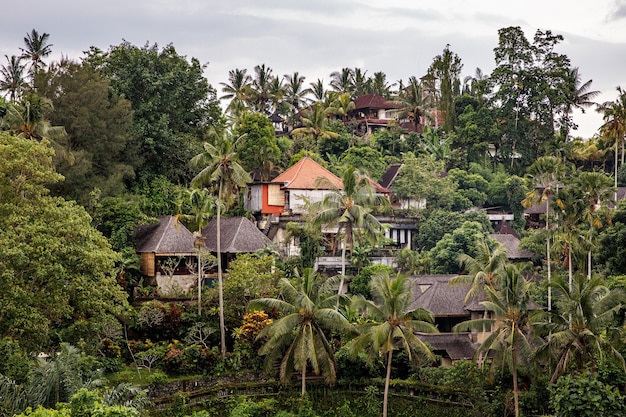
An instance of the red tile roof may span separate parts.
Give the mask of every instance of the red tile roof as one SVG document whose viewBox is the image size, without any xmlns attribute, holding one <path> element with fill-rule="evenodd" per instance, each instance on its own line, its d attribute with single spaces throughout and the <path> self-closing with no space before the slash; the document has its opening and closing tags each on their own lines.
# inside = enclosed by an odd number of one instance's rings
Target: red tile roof
<svg viewBox="0 0 626 417">
<path fill-rule="evenodd" d="M 398 108 L 397 104 L 391 101 L 386 100 L 385 98 L 379 95 L 375 94 L 370 94 L 358 97 L 354 100 L 355 106 L 355 110 L 364 109 L 391 109 Z"/>
<path fill-rule="evenodd" d="M 343 186 L 341 179 L 320 165 L 309 157 L 304 157 L 270 182 L 275 183 L 282 183 L 286 189 L 304 189 L 308 190 L 321 189 L 332 189 L 334 188 L 341 189 Z M 330 184 L 326 181 L 320 182 L 320 178 L 327 178 Z"/>
</svg>

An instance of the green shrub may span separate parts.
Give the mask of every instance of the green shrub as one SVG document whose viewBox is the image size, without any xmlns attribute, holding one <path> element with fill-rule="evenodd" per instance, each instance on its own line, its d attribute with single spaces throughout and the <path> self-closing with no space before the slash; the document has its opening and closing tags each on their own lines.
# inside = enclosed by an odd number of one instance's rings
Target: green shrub
<svg viewBox="0 0 626 417">
<path fill-rule="evenodd" d="M 556 385 L 551 387 L 551 395 L 550 402 L 555 411 L 556 417 L 594 417 L 598 416 L 607 417 L 616 417 L 623 416 L 626 411 L 626 407 L 624 399 L 616 388 L 600 381 L 595 376 L 585 371 L 585 373 L 574 377 L 567 375 L 560 377 Z"/>
</svg>

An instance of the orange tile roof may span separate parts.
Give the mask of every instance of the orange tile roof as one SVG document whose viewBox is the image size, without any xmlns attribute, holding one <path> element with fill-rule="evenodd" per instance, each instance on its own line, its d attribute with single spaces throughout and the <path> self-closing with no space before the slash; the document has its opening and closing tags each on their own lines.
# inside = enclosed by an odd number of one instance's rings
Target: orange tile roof
<svg viewBox="0 0 626 417">
<path fill-rule="evenodd" d="M 341 190 L 343 186 L 341 179 L 320 165 L 309 157 L 304 157 L 270 182 L 275 183 L 282 183 L 286 189 L 303 189 L 307 190 L 322 189 L 332 189 L 334 187 Z M 317 183 L 319 178 L 327 178 L 332 186 L 325 182 Z"/>
</svg>

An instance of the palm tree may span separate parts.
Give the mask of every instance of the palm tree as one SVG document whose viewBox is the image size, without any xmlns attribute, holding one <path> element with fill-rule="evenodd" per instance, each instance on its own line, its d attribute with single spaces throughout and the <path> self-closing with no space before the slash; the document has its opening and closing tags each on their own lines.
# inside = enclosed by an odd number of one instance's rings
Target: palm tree
<svg viewBox="0 0 626 417">
<path fill-rule="evenodd" d="M 336 96 L 330 107 L 326 109 L 327 114 L 332 114 L 339 117 L 342 121 L 346 121 L 351 111 L 355 109 L 355 104 L 348 93 L 343 93 Z"/>
<path fill-rule="evenodd" d="M 467 274 L 453 278 L 451 284 L 472 284 L 465 298 L 466 303 L 473 296 L 477 295 L 483 291 L 485 287 L 498 288 L 501 275 L 508 260 L 506 249 L 503 245 L 498 242 L 491 244 L 487 239 L 483 238 L 476 242 L 477 256 L 473 257 L 463 253 L 459 257 L 459 263 Z"/>
<path fill-rule="evenodd" d="M 255 75 L 252 81 L 251 89 L 251 93 L 248 101 L 255 111 L 268 114 L 268 103 L 270 99 L 270 93 L 272 81 L 274 77 L 272 75 L 273 70 L 264 64 L 258 65 L 254 67 Z"/>
<path fill-rule="evenodd" d="M 247 69 L 240 69 L 236 68 L 236 69 L 229 71 L 228 83 L 221 82 L 222 90 L 225 94 L 220 97 L 220 99 L 224 99 L 231 100 L 226 111 L 231 111 L 247 101 L 250 95 L 250 90 L 252 79 L 250 75 L 247 75 Z"/>
<path fill-rule="evenodd" d="M 416 336 L 415 332 L 430 333 L 438 333 L 437 328 L 433 324 L 433 317 L 426 309 L 413 309 L 410 304 L 412 299 L 409 278 L 404 275 L 399 275 L 394 279 L 390 278 L 388 273 L 383 272 L 373 276 L 370 286 L 372 300 L 367 300 L 360 296 L 353 297 L 352 307 L 366 310 L 368 322 L 359 328 L 361 333 L 352 343 L 352 352 L 360 352 L 368 348 L 371 356 L 376 355 L 386 355 L 387 359 L 385 384 L 383 402 L 383 417 L 387 417 L 389 387 L 393 352 L 401 346 L 407 352 L 409 360 L 416 361 L 417 353 L 422 354 L 427 360 L 434 361 L 434 356 L 427 345 Z"/>
<path fill-rule="evenodd" d="M 600 129 L 601 133 L 609 138 L 613 138 L 615 143 L 614 166 L 614 184 L 615 188 L 614 201 L 617 202 L 617 194 L 618 152 L 620 142 L 621 144 L 621 164 L 624 164 L 624 137 L 626 134 L 626 92 L 619 86 L 617 87 L 618 97 L 614 102 L 608 101 L 598 106 L 597 111 L 605 113 L 603 118 L 605 122 Z"/>
<path fill-rule="evenodd" d="M 10 59 L 6 54 L 7 65 L 3 65 L 0 69 L 0 91 L 6 91 L 9 95 L 9 100 L 14 103 L 21 95 L 22 91 L 26 85 L 26 81 L 24 78 L 24 72 L 26 65 L 22 63 L 23 58 L 12 55 Z"/>
<path fill-rule="evenodd" d="M 219 303 L 219 314 L 222 358 L 224 359 L 226 354 L 226 342 L 224 318 L 223 284 L 221 254 L 221 215 L 222 211 L 238 192 L 239 187 L 243 187 L 251 180 L 249 175 L 238 162 L 238 155 L 236 151 L 236 145 L 242 137 L 231 140 L 224 131 L 221 137 L 214 132 L 215 140 L 215 145 L 205 142 L 203 146 L 205 150 L 191 159 L 191 166 L 202 169 L 192 180 L 192 186 L 199 188 L 212 187 L 213 189 L 217 188 L 216 228 L 217 234 L 216 240 L 217 252 L 218 283 Z"/>
<path fill-rule="evenodd" d="M 310 365 L 314 373 L 324 375 L 328 384 L 336 380 L 336 371 L 333 350 L 324 331 L 336 331 L 342 333 L 352 333 L 354 329 L 344 316 L 333 307 L 339 295 L 335 294 L 336 277 L 325 280 L 312 269 L 306 268 L 301 277 L 296 277 L 293 282 L 284 278 L 279 282 L 282 299 L 262 298 L 251 301 L 248 308 L 252 310 L 257 309 L 265 309 L 269 311 L 278 311 L 280 317 L 262 330 L 256 340 L 268 339 L 258 353 L 266 356 L 265 365 L 271 369 L 278 358 L 282 357 L 280 368 L 280 378 L 285 383 L 289 381 L 294 370 L 301 372 L 301 394 L 305 396 L 307 369 Z"/>
<path fill-rule="evenodd" d="M 369 89 L 372 94 L 376 94 L 381 96 L 387 99 L 391 97 L 391 88 L 393 84 L 390 85 L 386 79 L 386 74 L 380 71 L 379 72 L 375 72 L 373 77 L 369 79 Z"/>
<path fill-rule="evenodd" d="M 45 63 L 43 61 L 44 58 L 51 54 L 51 47 L 54 45 L 48 44 L 48 39 L 50 35 L 47 33 L 40 34 L 34 29 L 24 37 L 25 48 L 19 48 L 22 52 L 22 57 L 31 61 L 30 68 L 31 76 L 34 76 L 40 69 L 45 67 Z"/>
<path fill-rule="evenodd" d="M 326 95 L 326 90 L 323 79 L 318 78 L 315 82 L 309 83 L 310 87 L 308 90 L 312 96 L 313 97 L 313 101 L 323 101 Z"/>
<path fill-rule="evenodd" d="M 371 212 L 374 208 L 383 207 L 389 202 L 383 197 L 376 194 L 373 186 L 369 179 L 352 166 L 347 166 L 342 175 L 343 189 L 332 188 L 322 200 L 311 205 L 311 211 L 314 217 L 312 223 L 319 227 L 326 225 L 338 227 L 338 233 L 342 231 L 344 235 L 341 258 L 341 280 L 339 288 L 339 294 L 343 292 L 343 281 L 346 274 L 346 252 L 348 247 L 353 248 L 355 232 L 370 242 L 375 242 L 384 229 L 382 225 Z"/>
<path fill-rule="evenodd" d="M 567 261 L 568 275 L 568 279 L 570 290 L 573 283 L 573 267 L 574 245 L 579 245 L 579 239 L 575 239 L 578 235 L 578 229 L 584 213 L 586 209 L 586 205 L 579 190 L 574 187 L 568 187 L 558 191 L 555 197 L 557 206 L 559 210 L 558 217 L 563 229 L 564 239 L 557 239 L 557 242 L 565 242 L 565 257 Z"/>
<path fill-rule="evenodd" d="M 349 68 L 344 68 L 340 71 L 331 72 L 330 76 L 331 78 L 330 85 L 333 90 L 340 93 L 349 93 L 351 96 L 354 92 L 354 71 Z"/>
<path fill-rule="evenodd" d="M 583 201 L 587 204 L 583 213 L 584 219 L 588 221 L 589 227 L 587 264 L 588 268 L 587 277 L 591 279 L 592 261 L 592 251 L 594 240 L 594 228 L 601 228 L 603 224 L 602 219 L 608 215 L 607 204 L 610 200 L 612 192 L 610 178 L 606 176 L 603 172 L 581 172 L 575 179 L 575 186 L 582 194 Z"/>
<path fill-rule="evenodd" d="M 422 123 L 422 119 L 426 116 L 426 109 L 431 105 L 424 91 L 422 84 L 416 77 L 412 76 L 409 79 L 406 87 L 398 91 L 398 96 L 397 101 L 400 106 L 400 110 L 398 117 L 400 120 L 407 119 L 412 123 L 415 131 L 419 131 L 419 127 Z"/>
<path fill-rule="evenodd" d="M 592 80 L 589 80 L 581 84 L 581 77 L 578 66 L 567 70 L 567 79 L 570 81 L 564 85 L 568 86 L 565 94 L 567 102 L 564 111 L 563 123 L 562 124 L 563 139 L 567 140 L 569 134 L 569 130 L 572 124 L 569 119 L 569 115 L 575 110 L 579 110 L 584 114 L 586 109 L 596 104 L 593 99 L 601 93 L 598 91 L 590 91 Z"/>
<path fill-rule="evenodd" d="M 285 87 L 285 93 L 286 99 L 292 107 L 296 112 L 303 107 L 306 102 L 305 98 L 308 93 L 312 90 L 303 88 L 305 77 L 300 75 L 298 72 L 294 72 L 292 75 L 286 74 L 284 76 L 286 82 Z"/>
<path fill-rule="evenodd" d="M 492 333 L 486 338 L 477 351 L 477 355 L 485 354 L 491 352 L 495 353 L 492 362 L 492 370 L 499 364 L 508 364 L 512 374 L 515 416 L 519 417 L 519 408 L 517 370 L 518 366 L 530 358 L 532 353 L 530 340 L 531 336 L 531 324 L 530 315 L 533 304 L 530 297 L 531 291 L 531 282 L 525 279 L 521 273 L 518 265 L 508 263 L 503 269 L 499 287 L 485 287 L 486 301 L 480 302 L 493 314 L 493 318 L 474 319 L 459 324 L 454 327 L 454 332 L 465 331 L 475 329 L 492 328 Z"/>
<path fill-rule="evenodd" d="M 175 217 L 177 226 L 179 219 L 184 219 L 193 223 L 196 227 L 196 231 L 194 234 L 197 253 L 197 270 L 198 316 L 201 317 L 202 279 L 202 275 L 203 269 L 201 255 L 201 251 L 205 244 L 202 231 L 209 223 L 217 206 L 217 202 L 214 196 L 209 193 L 208 189 L 204 188 L 200 189 L 185 189 L 177 201 L 178 213 Z"/>
<path fill-rule="evenodd" d="M 598 277 L 586 278 L 584 274 L 575 274 L 572 287 L 562 278 L 556 278 L 552 285 L 554 289 L 557 309 L 546 313 L 542 320 L 537 320 L 537 326 L 545 327 L 549 334 L 545 344 L 540 348 L 540 353 L 547 352 L 555 359 L 556 363 L 551 379 L 552 384 L 573 365 L 578 372 L 590 366 L 594 369 L 598 360 L 602 360 L 605 354 L 614 359 L 624 367 L 624 360 L 618 350 L 613 347 L 604 336 L 607 330 L 616 324 L 615 320 L 626 299 L 623 289 L 617 288 L 610 290 L 602 284 L 602 279 Z"/>
<path fill-rule="evenodd" d="M 550 156 L 544 156 L 537 159 L 527 170 L 527 175 L 531 180 L 534 185 L 534 189 L 526 194 L 526 198 L 522 201 L 522 205 L 527 208 L 537 204 L 545 204 L 546 255 L 547 273 L 548 283 L 550 285 L 551 277 L 551 251 L 550 244 L 551 242 L 549 216 L 549 209 L 551 202 L 551 196 L 556 188 L 557 188 L 565 173 L 565 168 L 558 157 Z M 548 310 L 552 309 L 551 298 L 551 287 L 548 285 Z"/>
<path fill-rule="evenodd" d="M 296 137 L 301 137 L 308 136 L 312 138 L 314 146 L 316 150 L 320 139 L 337 138 L 340 134 L 327 129 L 327 124 L 328 120 L 326 107 L 320 102 L 315 102 L 311 108 L 304 111 L 301 119 L 302 127 L 297 128 L 292 131 L 292 135 Z"/>
</svg>

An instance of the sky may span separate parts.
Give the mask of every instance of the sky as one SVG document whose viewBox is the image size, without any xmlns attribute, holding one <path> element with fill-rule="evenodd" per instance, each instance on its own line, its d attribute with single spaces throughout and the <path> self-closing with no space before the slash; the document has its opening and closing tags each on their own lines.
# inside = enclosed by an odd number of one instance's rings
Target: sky
<svg viewBox="0 0 626 417">
<path fill-rule="evenodd" d="M 530 41 L 538 29 L 564 36 L 556 51 L 568 55 L 573 67 L 578 67 L 583 81 L 593 80 L 592 89 L 602 92 L 597 102 L 616 100 L 616 86 L 626 87 L 626 0 L 472 0 L 222 0 L 0 0 L 0 62 L 6 63 L 4 56 L 19 55 L 24 36 L 33 29 L 50 34 L 53 53 L 48 60 L 58 60 L 63 56 L 78 60 L 91 45 L 106 50 L 125 41 L 138 46 L 155 43 L 164 46 L 171 43 L 179 54 L 206 64 L 205 77 L 221 94 L 219 82 L 228 82 L 228 72 L 236 68 L 247 68 L 249 74 L 254 74 L 254 66 L 264 64 L 272 69 L 275 76 L 297 72 L 305 76 L 305 84 L 321 79 L 328 83 L 331 73 L 346 67 L 363 69 L 370 75 L 382 70 L 390 82 L 423 76 L 436 55 L 441 54 L 446 45 L 461 58 L 463 64 L 462 77 L 474 74 L 477 67 L 488 75 L 495 66 L 493 50 L 498 45 L 498 29 L 519 25 Z M 602 122 L 602 115 L 590 109 L 584 114 L 577 113 L 574 117 L 579 129 L 573 134 L 586 138 L 593 136 Z"/>
</svg>

